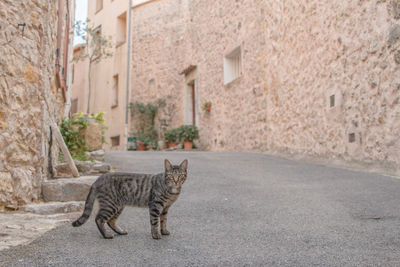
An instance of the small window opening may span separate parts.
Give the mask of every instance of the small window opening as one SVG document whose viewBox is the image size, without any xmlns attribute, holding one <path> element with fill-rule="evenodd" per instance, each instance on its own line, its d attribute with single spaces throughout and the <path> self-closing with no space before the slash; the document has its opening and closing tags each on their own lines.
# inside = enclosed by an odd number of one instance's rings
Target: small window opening
<svg viewBox="0 0 400 267">
<path fill-rule="evenodd" d="M 354 143 L 355 141 L 355 133 L 350 133 L 349 136 L 349 143 Z"/>
<path fill-rule="evenodd" d="M 334 107 L 335 105 L 335 95 L 331 95 L 330 98 L 330 107 Z"/>
<path fill-rule="evenodd" d="M 120 145 L 120 137 L 119 135 L 117 136 L 111 137 L 111 143 L 112 147 L 115 147 Z"/>
<path fill-rule="evenodd" d="M 126 42 L 126 28 L 127 30 L 126 23 L 126 13 L 125 11 L 122 15 L 118 16 L 117 20 L 116 39 L 116 46 L 118 46 Z"/>
<path fill-rule="evenodd" d="M 118 106 L 118 101 L 119 81 L 119 77 L 118 75 L 114 75 L 113 78 L 112 96 L 112 108 L 114 108 Z"/>
<path fill-rule="evenodd" d="M 74 82 L 74 71 L 75 73 L 74 65 L 72 65 L 71 81 L 72 85 Z"/>
<path fill-rule="evenodd" d="M 100 11 L 103 7 L 103 0 L 96 0 L 96 13 Z"/>
<path fill-rule="evenodd" d="M 72 99 L 71 102 L 71 113 L 72 115 L 77 113 L 78 111 L 78 98 L 74 98 L 76 99 Z"/>
<path fill-rule="evenodd" d="M 241 47 L 240 46 L 224 57 L 224 83 L 225 85 L 233 81 L 241 76 L 242 70 Z"/>
</svg>

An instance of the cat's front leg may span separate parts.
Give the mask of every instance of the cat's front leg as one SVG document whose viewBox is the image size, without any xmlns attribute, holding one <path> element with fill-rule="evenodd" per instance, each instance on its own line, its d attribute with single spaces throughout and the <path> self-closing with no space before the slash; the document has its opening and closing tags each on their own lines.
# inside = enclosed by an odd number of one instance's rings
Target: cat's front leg
<svg viewBox="0 0 400 267">
<path fill-rule="evenodd" d="M 170 233 L 166 228 L 167 216 L 169 207 L 166 207 L 162 212 L 160 217 L 161 223 L 161 234 L 164 235 L 170 235 Z"/>
<path fill-rule="evenodd" d="M 157 206 L 151 205 L 150 206 L 150 218 L 151 228 L 151 232 L 153 239 L 161 239 L 160 226 L 160 218 L 161 210 L 156 207 Z"/>
</svg>

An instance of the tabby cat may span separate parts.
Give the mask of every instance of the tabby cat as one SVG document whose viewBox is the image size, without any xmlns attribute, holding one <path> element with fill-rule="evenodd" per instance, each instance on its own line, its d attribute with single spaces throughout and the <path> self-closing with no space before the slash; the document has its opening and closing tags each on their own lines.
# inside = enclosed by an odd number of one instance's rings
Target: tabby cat
<svg viewBox="0 0 400 267">
<path fill-rule="evenodd" d="M 186 181 L 187 173 L 188 161 L 184 160 L 179 166 L 172 165 L 166 158 L 164 162 L 166 172 L 153 175 L 149 174 L 121 173 L 110 173 L 100 176 L 92 185 L 85 204 L 85 208 L 81 217 L 71 224 L 75 227 L 80 226 L 86 222 L 90 215 L 93 208 L 93 203 L 97 197 L 99 204 L 99 210 L 95 219 L 98 228 L 103 237 L 107 239 L 113 238 L 113 235 L 105 229 L 105 222 L 116 234 L 125 235 L 128 233 L 116 225 L 117 220 L 126 205 L 140 207 L 148 207 L 150 212 L 151 234 L 154 239 L 160 239 L 162 235 L 169 235 L 170 233 L 166 228 L 168 210 L 177 199 L 181 191 L 181 186 Z"/>
</svg>

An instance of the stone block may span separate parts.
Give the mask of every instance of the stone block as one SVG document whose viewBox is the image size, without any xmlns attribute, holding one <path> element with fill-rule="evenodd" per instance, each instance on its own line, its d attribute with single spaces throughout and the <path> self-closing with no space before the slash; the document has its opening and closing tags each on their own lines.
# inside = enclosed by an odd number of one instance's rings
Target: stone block
<svg viewBox="0 0 400 267">
<path fill-rule="evenodd" d="M 107 173 L 111 171 L 111 165 L 109 164 L 103 163 L 101 164 L 95 164 L 93 167 L 93 172 L 102 173 Z"/>
<path fill-rule="evenodd" d="M 71 201 L 69 202 L 45 203 L 41 204 L 30 204 L 20 207 L 20 210 L 37 214 L 45 215 L 61 213 L 65 213 L 78 212 L 83 211 L 84 206 L 85 202 L 83 201 Z"/>
<path fill-rule="evenodd" d="M 56 169 L 56 176 L 59 177 L 71 177 L 73 176 L 69 166 L 67 163 L 60 163 L 62 164 L 58 164 L 55 169 Z"/>
<path fill-rule="evenodd" d="M 10 173 L 8 172 L 0 172 L 0 205 L 3 205 L 9 202 L 13 195 L 14 191 L 12 178 Z"/>
<path fill-rule="evenodd" d="M 88 158 L 99 161 L 104 161 L 105 157 L 105 152 L 102 148 L 101 150 L 91 151 L 93 152 L 87 152 L 85 153 Z"/>
<path fill-rule="evenodd" d="M 102 127 L 100 124 L 96 123 L 90 123 L 86 129 L 84 129 L 85 142 L 86 142 L 89 151 L 94 151 L 102 149 L 103 142 L 102 141 Z"/>
<path fill-rule="evenodd" d="M 39 80 L 39 76 L 36 72 L 32 65 L 27 65 L 24 70 L 24 79 L 29 82 L 32 83 L 37 83 Z"/>
<path fill-rule="evenodd" d="M 84 174 L 90 173 L 90 172 L 94 165 L 94 163 L 90 161 L 80 161 L 74 160 L 75 164 L 79 172 L 79 173 Z"/>
<path fill-rule="evenodd" d="M 98 176 L 85 176 L 78 178 L 71 178 L 51 180 L 47 181 L 42 184 L 42 192 L 43 200 L 47 202 L 54 201 L 82 201 L 86 200 L 87 195 L 91 186 Z"/>
<path fill-rule="evenodd" d="M 400 25 L 396 25 L 391 28 L 388 39 L 388 45 L 394 45 L 400 38 Z"/>
<path fill-rule="evenodd" d="M 400 1 L 398 0 L 392 0 L 391 2 L 391 6 L 390 4 L 389 9 L 391 9 L 391 12 L 394 18 L 396 19 L 400 19 Z"/>
</svg>

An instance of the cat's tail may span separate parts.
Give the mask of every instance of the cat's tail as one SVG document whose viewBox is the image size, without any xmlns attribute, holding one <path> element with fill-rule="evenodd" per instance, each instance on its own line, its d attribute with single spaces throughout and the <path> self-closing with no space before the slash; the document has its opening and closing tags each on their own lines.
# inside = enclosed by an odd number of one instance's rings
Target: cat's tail
<svg viewBox="0 0 400 267">
<path fill-rule="evenodd" d="M 72 226 L 75 227 L 81 226 L 83 224 L 87 221 L 90 216 L 91 212 L 92 212 L 93 206 L 95 199 L 95 191 L 93 186 L 92 186 L 86 200 L 85 204 L 85 208 L 81 217 L 72 223 Z"/>
</svg>

